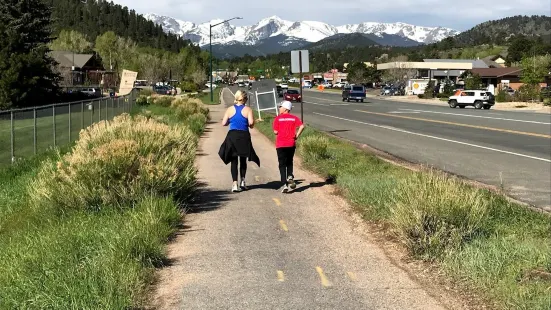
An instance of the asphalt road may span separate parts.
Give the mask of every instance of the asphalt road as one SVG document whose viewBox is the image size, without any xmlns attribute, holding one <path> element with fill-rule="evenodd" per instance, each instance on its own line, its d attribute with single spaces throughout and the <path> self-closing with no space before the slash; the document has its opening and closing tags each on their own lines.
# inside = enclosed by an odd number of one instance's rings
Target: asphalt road
<svg viewBox="0 0 551 310">
<path fill-rule="evenodd" d="M 342 102 L 340 94 L 313 90 L 304 90 L 304 122 L 316 128 L 356 142 L 362 143 L 411 162 L 425 164 L 487 184 L 502 187 L 510 196 L 538 207 L 551 207 L 551 115 L 544 113 L 466 109 L 451 109 L 443 101 L 442 106 L 394 101 L 370 97 L 364 103 Z M 270 81 L 257 82 L 251 93 L 257 90 L 261 91 L 275 87 L 275 83 Z M 300 104 L 295 104 L 294 114 L 300 115 Z"/>
</svg>

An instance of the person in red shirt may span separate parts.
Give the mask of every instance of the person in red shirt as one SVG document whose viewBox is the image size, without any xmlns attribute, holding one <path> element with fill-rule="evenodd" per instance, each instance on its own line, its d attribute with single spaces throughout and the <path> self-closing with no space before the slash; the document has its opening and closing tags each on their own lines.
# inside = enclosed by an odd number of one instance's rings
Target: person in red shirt
<svg viewBox="0 0 551 310">
<path fill-rule="evenodd" d="M 296 147 L 296 141 L 304 129 L 304 125 L 299 118 L 291 114 L 292 106 L 291 102 L 287 101 L 282 101 L 279 106 L 279 115 L 274 119 L 273 126 L 273 130 L 276 137 L 276 149 L 278 158 L 280 174 L 282 185 L 282 192 L 285 193 L 289 191 L 289 188 L 293 189 L 297 187 L 294 181 L 293 168 L 293 159 Z"/>
</svg>

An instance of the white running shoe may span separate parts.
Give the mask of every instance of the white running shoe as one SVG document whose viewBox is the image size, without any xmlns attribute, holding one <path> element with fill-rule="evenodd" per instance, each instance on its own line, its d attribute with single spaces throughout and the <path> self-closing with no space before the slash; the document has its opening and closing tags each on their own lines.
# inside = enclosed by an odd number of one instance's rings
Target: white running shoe
<svg viewBox="0 0 551 310">
<path fill-rule="evenodd" d="M 285 184 L 282 188 L 281 192 L 284 193 L 288 193 L 289 189 L 287 184 Z"/>
<path fill-rule="evenodd" d="M 232 192 L 239 192 L 240 190 L 240 189 L 237 184 L 238 183 L 233 183 L 232 188 Z"/>
<path fill-rule="evenodd" d="M 289 186 L 291 189 L 295 189 L 296 188 L 296 184 L 292 176 L 289 176 L 288 178 L 288 182 L 287 182 Z"/>
<path fill-rule="evenodd" d="M 247 190 L 247 188 L 246 184 L 245 179 L 242 179 L 241 183 L 240 185 L 241 189 Z"/>
</svg>

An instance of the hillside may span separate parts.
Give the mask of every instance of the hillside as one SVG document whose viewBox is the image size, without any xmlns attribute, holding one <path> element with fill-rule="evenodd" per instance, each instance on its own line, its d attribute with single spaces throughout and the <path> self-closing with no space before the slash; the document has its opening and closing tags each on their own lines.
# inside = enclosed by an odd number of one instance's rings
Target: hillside
<svg viewBox="0 0 551 310">
<path fill-rule="evenodd" d="M 353 33 L 351 34 L 337 34 L 314 43 L 307 45 L 305 48 L 309 50 L 332 50 L 341 48 L 342 49 L 357 47 L 370 46 L 376 46 L 380 44 L 372 40 L 365 35 L 360 33 Z"/>
<path fill-rule="evenodd" d="M 70 0 L 43 0 L 43 2 L 52 8 L 52 14 L 54 34 L 58 34 L 62 29 L 75 30 L 86 35 L 89 40 L 93 40 L 99 35 L 107 31 L 114 31 L 118 36 L 130 38 L 139 45 L 177 52 L 183 47 L 189 45 L 189 41 L 183 39 L 174 34 L 166 33 L 163 31 L 162 27 L 148 20 L 133 10 L 102 0 L 97 1 L 93 0 L 84 1 Z"/>
<path fill-rule="evenodd" d="M 510 38 L 516 35 L 522 35 L 531 37 L 538 36 L 545 38 L 547 41 L 551 36 L 551 16 L 516 16 L 485 22 L 478 25 L 469 30 L 459 34 L 453 38 L 456 43 L 462 45 L 470 45 L 493 44 L 501 45 L 507 43 Z"/>
</svg>

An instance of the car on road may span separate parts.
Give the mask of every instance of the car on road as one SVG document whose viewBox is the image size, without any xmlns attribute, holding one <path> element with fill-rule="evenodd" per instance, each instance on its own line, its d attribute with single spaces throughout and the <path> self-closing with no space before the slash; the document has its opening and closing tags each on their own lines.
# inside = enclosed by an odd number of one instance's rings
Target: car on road
<svg viewBox="0 0 551 310">
<path fill-rule="evenodd" d="M 354 100 L 357 102 L 361 101 L 362 103 L 366 97 L 366 90 L 364 86 L 360 85 L 354 85 L 352 86 L 347 86 L 343 89 L 342 94 L 342 101 L 346 101 L 350 102 L 350 100 Z"/>
<path fill-rule="evenodd" d="M 214 82 L 212 85 L 213 90 L 214 89 L 218 87 L 217 86 Z M 207 88 L 210 88 L 211 84 L 210 86 L 210 83 L 207 83 L 205 84 Z"/>
<path fill-rule="evenodd" d="M 467 106 L 473 106 L 477 109 L 490 109 L 495 103 L 495 96 L 490 92 L 486 90 L 463 90 L 458 92 L 454 95 L 449 97 L 448 102 L 450 108 L 455 108 L 457 107 L 464 108 Z"/>
<path fill-rule="evenodd" d="M 94 88 L 83 88 L 79 90 L 82 93 L 86 94 L 90 96 L 97 97 L 101 97 L 101 93 L 100 89 Z"/>
<path fill-rule="evenodd" d="M 241 81 L 237 83 L 238 85 L 238 87 L 245 87 L 245 83 L 242 81 Z"/>
<path fill-rule="evenodd" d="M 331 87 L 336 88 L 341 88 L 345 86 L 345 84 L 341 82 L 338 82 L 336 83 Z"/>
<path fill-rule="evenodd" d="M 284 99 L 288 101 L 291 101 L 302 102 L 302 99 L 300 94 L 298 90 L 292 89 L 288 90 L 286 90 L 284 94 Z"/>
<path fill-rule="evenodd" d="M 280 83 L 279 86 L 283 88 L 288 88 L 288 84 L 286 83 Z"/>
</svg>

